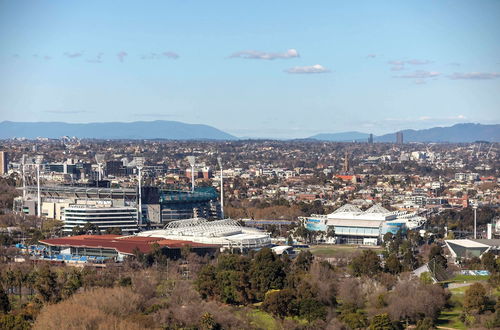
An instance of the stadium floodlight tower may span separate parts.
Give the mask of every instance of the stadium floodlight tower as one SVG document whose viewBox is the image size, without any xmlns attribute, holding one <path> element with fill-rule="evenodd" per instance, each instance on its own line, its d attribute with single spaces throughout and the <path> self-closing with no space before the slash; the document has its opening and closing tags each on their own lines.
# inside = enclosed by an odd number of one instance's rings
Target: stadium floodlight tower
<svg viewBox="0 0 500 330">
<path fill-rule="evenodd" d="M 26 179 L 25 168 L 26 158 L 26 154 L 23 154 L 21 160 L 22 179 L 23 189 L 23 200 L 27 199 L 26 198 Z"/>
<path fill-rule="evenodd" d="M 137 169 L 138 169 L 138 224 L 142 224 L 142 170 L 144 166 L 145 161 L 145 157 L 134 157 L 134 161 Z"/>
<path fill-rule="evenodd" d="M 193 194 L 194 192 L 195 185 L 194 178 L 194 174 L 195 160 L 196 160 L 195 156 L 187 156 L 187 159 L 191 167 L 191 179 L 192 188 L 191 190 Z"/>
<path fill-rule="evenodd" d="M 221 218 L 224 219 L 224 204 L 223 185 L 223 173 L 222 162 L 222 158 L 220 155 L 217 159 L 220 170 L 220 194 L 221 212 Z"/>
<path fill-rule="evenodd" d="M 98 181 L 101 181 L 102 179 L 102 167 L 105 161 L 105 155 L 103 154 L 96 154 L 95 157 L 95 159 L 98 165 Z"/>
<path fill-rule="evenodd" d="M 40 181 L 40 167 L 43 161 L 43 155 L 37 155 L 35 159 L 37 171 L 37 216 L 40 217 L 41 217 L 41 200 Z"/>
<path fill-rule="evenodd" d="M 478 238 L 477 237 L 477 206 L 478 208 L 477 204 L 474 204 L 473 208 L 474 210 L 474 239 Z"/>
</svg>

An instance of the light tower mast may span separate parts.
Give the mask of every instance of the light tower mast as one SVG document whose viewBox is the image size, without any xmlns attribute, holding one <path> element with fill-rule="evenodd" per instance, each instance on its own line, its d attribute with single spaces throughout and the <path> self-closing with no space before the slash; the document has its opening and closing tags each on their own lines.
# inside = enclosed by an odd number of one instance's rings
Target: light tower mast
<svg viewBox="0 0 500 330">
<path fill-rule="evenodd" d="M 474 239 L 478 238 L 477 237 L 477 205 L 475 205 L 473 206 L 474 212 Z"/>
<path fill-rule="evenodd" d="M 134 161 L 138 170 L 138 221 L 138 225 L 142 224 L 142 170 L 144 165 L 144 161 L 145 161 L 144 157 L 136 157 L 135 156 Z"/>
<path fill-rule="evenodd" d="M 98 165 L 98 182 L 102 180 L 102 165 L 104 164 L 105 160 L 105 155 L 103 154 L 96 154 L 95 157 L 95 159 Z M 98 186 L 98 183 L 97 184 Z"/>
<path fill-rule="evenodd" d="M 21 161 L 22 171 L 22 175 L 23 193 L 23 201 L 25 200 L 26 194 L 26 176 L 25 171 L 26 155 L 24 154 L 23 153 Z"/>
<path fill-rule="evenodd" d="M 217 158 L 220 170 L 220 192 L 221 214 L 221 218 L 224 219 L 224 202 L 223 183 L 223 174 L 222 161 L 222 157 L 218 156 L 220 157 Z"/>
<path fill-rule="evenodd" d="M 194 179 L 194 175 L 195 159 L 196 159 L 195 156 L 187 156 L 187 159 L 191 167 L 191 178 L 192 190 L 191 188 L 192 193 L 194 193 L 195 183 Z"/>
<path fill-rule="evenodd" d="M 37 155 L 35 159 L 37 170 L 37 204 L 38 202 L 37 209 L 37 216 L 40 217 L 41 217 L 41 208 L 42 208 L 41 204 L 40 177 L 40 167 L 43 160 L 43 155 Z"/>
</svg>

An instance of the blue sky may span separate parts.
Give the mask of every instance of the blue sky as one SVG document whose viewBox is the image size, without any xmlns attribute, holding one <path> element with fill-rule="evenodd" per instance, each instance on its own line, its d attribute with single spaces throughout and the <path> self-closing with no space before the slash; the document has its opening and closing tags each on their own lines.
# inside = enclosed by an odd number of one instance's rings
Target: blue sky
<svg viewBox="0 0 500 330">
<path fill-rule="evenodd" d="M 337 1 L 130 1 L 0 0 L 0 120 L 85 122 L 106 121 L 170 120 L 211 125 L 238 136 L 287 138 L 309 136 L 317 133 L 338 132 L 355 130 L 380 134 L 406 128 L 424 128 L 464 122 L 500 123 L 500 0 Z"/>
</svg>

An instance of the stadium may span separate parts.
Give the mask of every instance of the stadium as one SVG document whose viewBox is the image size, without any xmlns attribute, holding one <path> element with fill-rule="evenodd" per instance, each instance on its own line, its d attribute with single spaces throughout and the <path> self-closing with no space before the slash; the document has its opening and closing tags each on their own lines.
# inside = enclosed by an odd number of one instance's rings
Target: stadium
<svg viewBox="0 0 500 330">
<path fill-rule="evenodd" d="M 404 211 L 390 211 L 379 205 L 375 205 L 365 211 L 354 205 L 346 204 L 330 214 L 326 215 L 313 215 L 301 218 L 304 225 L 309 230 L 326 232 L 329 228 L 333 227 L 335 231 L 335 237 L 336 243 L 343 244 L 372 245 L 377 245 L 380 241 L 383 235 L 389 232 L 395 234 L 400 230 L 404 232 L 408 229 L 417 229 L 424 225 L 427 220 L 423 217 L 416 214 Z"/>
<path fill-rule="evenodd" d="M 271 246 L 271 239 L 269 234 L 255 229 L 242 226 L 238 221 L 230 219 L 208 221 L 203 218 L 188 219 L 173 221 L 167 224 L 164 229 L 145 231 L 138 234 L 141 237 L 158 237 L 171 240 L 185 240 L 198 243 L 219 245 L 224 249 L 238 249 L 244 251 Z"/>
</svg>

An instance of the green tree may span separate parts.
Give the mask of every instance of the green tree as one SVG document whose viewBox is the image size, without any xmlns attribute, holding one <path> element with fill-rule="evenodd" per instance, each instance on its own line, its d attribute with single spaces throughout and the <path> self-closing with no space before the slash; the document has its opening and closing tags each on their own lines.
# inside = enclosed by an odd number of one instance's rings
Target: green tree
<svg viewBox="0 0 500 330">
<path fill-rule="evenodd" d="M 78 225 L 74 227 L 73 226 L 71 233 L 72 236 L 82 235 L 86 233 L 85 232 L 83 228 Z"/>
<path fill-rule="evenodd" d="M 20 314 L 14 315 L 16 314 L 7 314 L 3 315 L 0 315 L 0 329 L 5 330 L 27 330 L 31 329 L 31 324 Z"/>
<path fill-rule="evenodd" d="M 252 261 L 249 274 L 251 286 L 254 296 L 259 300 L 263 300 L 266 292 L 273 289 L 282 289 L 284 286 L 286 275 L 283 261 L 279 258 L 276 255 L 270 248 L 264 248 L 257 253 Z"/>
<path fill-rule="evenodd" d="M 121 235 L 122 235 L 122 229 L 117 227 L 113 227 L 111 228 L 107 228 L 105 232 L 106 234 Z"/>
<path fill-rule="evenodd" d="M 326 237 L 330 238 L 334 238 L 335 236 L 335 230 L 334 226 L 329 226 L 327 230 Z"/>
<path fill-rule="evenodd" d="M 90 222 L 88 222 L 83 226 L 83 230 L 84 234 L 88 234 L 95 235 L 95 234 L 100 235 L 101 233 L 100 228 L 96 225 Z"/>
<path fill-rule="evenodd" d="M 380 272 L 381 268 L 380 263 L 380 259 L 374 251 L 370 250 L 364 250 L 360 255 L 354 257 L 350 265 L 352 271 L 355 276 L 360 276 L 364 275 L 369 276 L 373 276 Z"/>
<path fill-rule="evenodd" d="M 215 276 L 216 276 L 215 280 L 217 284 L 217 295 L 222 302 L 230 304 L 245 304 L 251 301 L 253 297 L 251 292 L 249 279 L 250 265 L 249 258 L 244 256 L 232 254 L 227 254 L 219 256 Z"/>
<path fill-rule="evenodd" d="M 326 308 L 322 303 L 317 300 L 313 298 L 305 298 L 307 299 L 302 299 L 298 301 L 299 313 L 300 317 L 304 318 L 310 322 L 317 319 L 325 319 L 327 314 Z"/>
<path fill-rule="evenodd" d="M 0 312 L 5 313 L 9 312 L 11 308 L 11 307 L 8 295 L 7 294 L 4 290 L 2 286 L 0 284 Z"/>
<path fill-rule="evenodd" d="M 200 318 L 199 325 L 201 330 L 216 330 L 221 328 L 219 324 L 215 321 L 213 316 L 210 312 L 205 312 Z"/>
<path fill-rule="evenodd" d="M 396 329 L 392 323 L 391 319 L 387 313 L 382 313 L 384 314 L 379 314 L 374 316 L 371 321 L 369 326 L 369 330 L 391 330 Z"/>
<path fill-rule="evenodd" d="M 425 318 L 420 320 L 416 323 L 416 327 L 415 330 L 429 330 L 434 329 L 434 322 L 432 318 L 428 317 Z"/>
<path fill-rule="evenodd" d="M 443 255 L 443 250 L 441 246 L 434 244 L 433 244 L 430 250 L 429 257 L 429 262 L 433 261 L 441 267 L 445 269 L 447 268 L 447 261 L 445 257 Z"/>
<path fill-rule="evenodd" d="M 66 277 L 65 282 L 62 288 L 62 295 L 65 299 L 69 297 L 74 293 L 83 285 L 82 282 L 82 277 L 81 272 L 77 269 L 72 269 L 70 272 L 65 274 Z"/>
<path fill-rule="evenodd" d="M 366 317 L 361 311 L 358 311 L 354 312 L 350 312 L 343 314 L 339 315 L 342 322 L 352 329 L 363 329 L 367 327 L 368 326 L 368 322 Z"/>
<path fill-rule="evenodd" d="M 304 271 L 309 271 L 311 265 L 314 259 L 314 257 L 310 251 L 306 250 L 302 250 L 297 256 L 294 261 L 293 265 L 295 270 Z"/>
<path fill-rule="evenodd" d="M 496 263 L 495 256 L 494 254 L 490 252 L 487 252 L 483 254 L 481 258 L 481 262 L 485 269 L 486 269 L 492 273 L 496 272 L 497 270 L 498 264 Z"/>
<path fill-rule="evenodd" d="M 393 253 L 389 255 L 389 256 L 385 261 L 385 267 L 386 271 L 392 274 L 397 274 L 401 272 L 402 268 L 402 266 L 396 254 L 394 253 Z"/>
<path fill-rule="evenodd" d="M 195 280 L 195 285 L 198 291 L 201 295 L 204 300 L 210 297 L 214 297 L 218 291 L 218 283 L 216 279 L 216 268 L 212 265 L 205 265 L 200 271 L 198 275 L 196 282 Z"/>
<path fill-rule="evenodd" d="M 488 301 L 488 297 L 486 295 L 486 290 L 482 284 L 478 282 L 476 282 L 469 287 L 466 291 L 464 296 L 463 305 L 464 309 L 468 314 L 472 314 L 481 313 L 486 309 Z"/>
<path fill-rule="evenodd" d="M 420 281 L 424 284 L 433 284 L 433 280 L 431 274 L 428 272 L 422 272 L 420 276 Z"/>
<path fill-rule="evenodd" d="M 287 316 L 294 314 L 294 304 L 295 298 L 294 294 L 292 290 L 287 288 L 287 289 L 271 291 L 267 293 L 264 300 L 262 304 L 262 308 L 266 311 L 283 319 Z"/>
<path fill-rule="evenodd" d="M 50 266 L 44 265 L 39 271 L 34 286 L 43 302 L 56 302 L 59 298 L 59 293 L 57 279 L 57 274 L 48 267 Z"/>
</svg>

